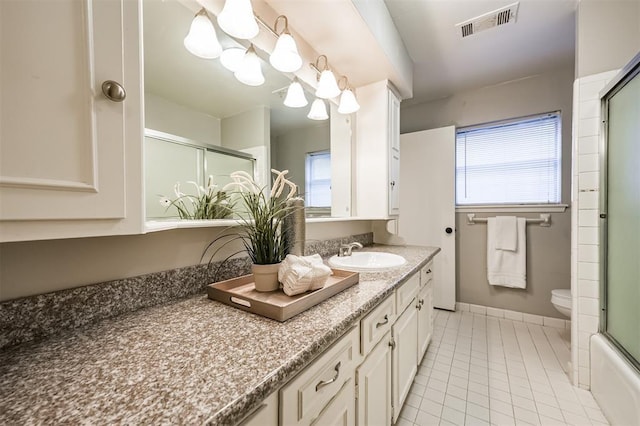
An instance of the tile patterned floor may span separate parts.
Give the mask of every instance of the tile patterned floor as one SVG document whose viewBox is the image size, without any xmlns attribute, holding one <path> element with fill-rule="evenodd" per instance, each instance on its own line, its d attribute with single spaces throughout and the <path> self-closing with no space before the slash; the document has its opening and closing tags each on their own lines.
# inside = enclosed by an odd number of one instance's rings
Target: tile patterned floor
<svg viewBox="0 0 640 426">
<path fill-rule="evenodd" d="M 600 426 L 608 423 L 590 392 L 572 386 L 565 372 L 570 358 L 568 335 L 570 331 L 466 312 L 452 312 L 436 310 L 433 338 L 400 415 L 397 426 L 428 425 L 587 425 Z"/>
</svg>

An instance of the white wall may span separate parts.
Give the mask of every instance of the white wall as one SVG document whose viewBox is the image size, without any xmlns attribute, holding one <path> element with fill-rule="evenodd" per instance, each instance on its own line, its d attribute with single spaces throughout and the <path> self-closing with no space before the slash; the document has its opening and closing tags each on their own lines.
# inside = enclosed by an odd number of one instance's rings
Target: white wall
<svg viewBox="0 0 640 426">
<path fill-rule="evenodd" d="M 248 111 L 230 117 L 222 118 L 221 133 L 222 146 L 232 149 L 240 150 L 257 146 L 270 146 L 270 109 L 264 106 L 259 106 Z"/>
<path fill-rule="evenodd" d="M 151 93 L 145 93 L 145 127 L 151 129 L 175 135 L 201 143 L 215 145 L 221 145 L 221 123 L 220 119 L 186 107 L 177 104 Z"/>
<path fill-rule="evenodd" d="M 551 317 L 562 317 L 550 304 L 551 289 L 570 287 L 570 211 L 552 214 L 552 227 L 527 226 L 527 290 L 518 290 L 488 286 L 486 275 L 486 225 L 466 225 L 466 213 L 456 213 L 457 301 L 512 310 Z M 451 125 L 459 127 L 546 112 L 560 110 L 562 114 L 562 137 L 563 143 L 562 202 L 570 203 L 571 153 L 572 86 L 574 74 L 573 63 L 565 67 L 522 79 L 459 93 L 447 98 L 427 103 L 408 106 L 401 109 L 401 133 L 405 133 Z M 526 214 L 534 218 L 538 214 Z"/>
<path fill-rule="evenodd" d="M 580 0 L 577 14 L 576 76 L 580 77 L 574 82 L 573 173 L 572 194 L 574 207 L 572 218 L 572 256 L 571 265 L 573 306 L 572 311 L 572 360 L 574 384 L 584 388 L 591 388 L 589 342 L 591 335 L 597 332 L 599 320 L 600 288 L 599 275 L 600 267 L 598 251 L 600 246 L 599 209 L 599 190 L 600 176 L 599 169 L 600 107 L 599 92 L 616 73 L 621 68 L 640 50 L 640 0 Z"/>
</svg>

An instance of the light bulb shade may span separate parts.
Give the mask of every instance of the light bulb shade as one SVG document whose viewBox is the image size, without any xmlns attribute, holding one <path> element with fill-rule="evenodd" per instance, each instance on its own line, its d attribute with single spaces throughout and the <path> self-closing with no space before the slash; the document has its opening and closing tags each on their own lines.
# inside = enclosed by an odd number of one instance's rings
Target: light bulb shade
<svg viewBox="0 0 640 426">
<path fill-rule="evenodd" d="M 328 99 L 336 97 L 340 94 L 340 90 L 337 84 L 334 74 L 330 70 L 326 69 L 327 70 L 322 71 L 319 79 L 318 86 L 316 92 L 316 97 L 324 99 Z"/>
<path fill-rule="evenodd" d="M 287 94 L 284 101 L 284 105 L 288 107 L 295 108 L 299 108 L 308 105 L 308 102 L 305 96 L 302 86 L 298 81 L 294 80 L 290 85 L 287 91 Z"/>
<path fill-rule="evenodd" d="M 291 35 L 286 33 L 284 33 L 279 36 L 274 49 L 270 56 L 270 64 L 277 70 L 283 72 L 297 72 L 302 66 L 302 59 L 299 54 L 295 41 Z"/>
<path fill-rule="evenodd" d="M 325 120 L 329 118 L 326 108 L 325 102 L 321 99 L 315 99 L 313 103 L 307 116 L 309 119 L 316 120 Z"/>
<path fill-rule="evenodd" d="M 246 49 L 242 48 L 230 48 L 224 50 L 221 55 L 220 58 L 221 63 L 224 67 L 234 73 L 239 67 L 241 63 L 246 52 Z"/>
<path fill-rule="evenodd" d="M 226 0 L 223 8 L 221 12 L 218 16 L 218 24 L 223 31 L 233 37 L 240 39 L 250 39 L 256 37 L 259 32 L 258 24 L 255 18 L 250 0 Z"/>
<path fill-rule="evenodd" d="M 238 81 L 250 86 L 261 86 L 265 81 L 261 68 L 260 60 L 256 54 L 254 48 L 250 47 L 245 54 L 238 68 L 234 73 L 234 75 Z"/>
<path fill-rule="evenodd" d="M 342 114 L 350 114 L 355 112 L 359 110 L 360 106 L 357 101 L 353 92 L 348 88 L 342 92 L 338 109 L 338 112 Z"/>
<path fill-rule="evenodd" d="M 210 59 L 217 58 L 222 52 L 222 48 L 218 40 L 213 24 L 207 15 L 198 13 L 193 20 L 189 32 L 184 40 L 184 46 L 192 54 L 201 58 Z"/>
</svg>

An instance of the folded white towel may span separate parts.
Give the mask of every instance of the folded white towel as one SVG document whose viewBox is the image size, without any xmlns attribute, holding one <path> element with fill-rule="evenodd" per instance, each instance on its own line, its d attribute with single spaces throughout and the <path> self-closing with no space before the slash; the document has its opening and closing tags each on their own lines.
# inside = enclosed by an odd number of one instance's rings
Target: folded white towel
<svg viewBox="0 0 640 426">
<path fill-rule="evenodd" d="M 526 218 L 517 218 L 517 239 L 516 250 L 512 251 L 506 250 L 500 250 L 496 248 L 495 230 L 496 222 L 496 218 L 489 218 L 487 230 L 487 258 L 488 280 L 490 285 L 497 285 L 515 288 L 526 288 Z"/>
<path fill-rule="evenodd" d="M 494 235 L 496 247 L 495 248 L 500 250 L 517 251 L 517 218 L 514 216 L 497 216 L 495 219 Z"/>
<path fill-rule="evenodd" d="M 311 290 L 316 290 L 322 288 L 331 274 L 331 269 L 324 264 L 320 255 L 316 254 L 314 255 L 301 257 L 288 254 L 282 262 L 278 272 L 278 278 L 282 285 L 284 293 L 291 296 Z"/>
</svg>

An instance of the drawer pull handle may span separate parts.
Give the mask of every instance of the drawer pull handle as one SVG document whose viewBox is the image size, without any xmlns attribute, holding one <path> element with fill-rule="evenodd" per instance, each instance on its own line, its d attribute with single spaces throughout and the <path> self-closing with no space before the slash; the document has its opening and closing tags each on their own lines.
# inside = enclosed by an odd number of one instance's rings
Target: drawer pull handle
<svg viewBox="0 0 640 426">
<path fill-rule="evenodd" d="M 335 375 L 332 379 L 324 381 L 320 381 L 316 386 L 316 392 L 323 387 L 324 387 L 334 382 L 338 379 L 340 371 L 341 362 L 338 362 L 335 367 L 336 374 Z"/>
<path fill-rule="evenodd" d="M 389 343 L 389 346 L 393 349 L 391 350 L 395 350 L 396 346 L 396 342 L 395 341 L 392 337 Z"/>
<path fill-rule="evenodd" d="M 376 328 L 378 328 L 389 323 L 389 321 L 388 314 L 384 316 L 384 320 L 376 324 Z"/>
<path fill-rule="evenodd" d="M 431 268 L 430 270 L 429 268 L 426 272 L 427 274 L 431 274 L 432 272 Z"/>
</svg>

